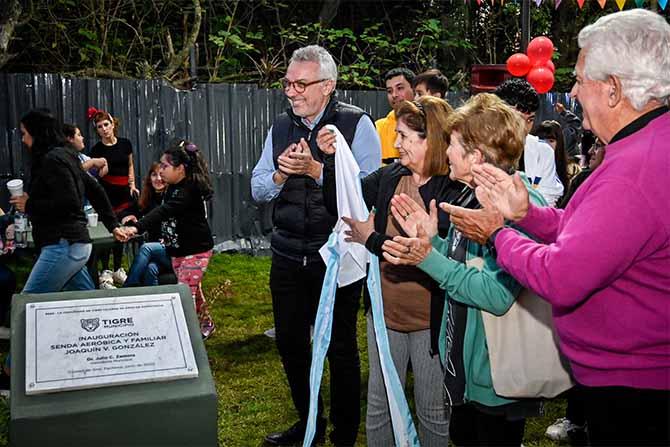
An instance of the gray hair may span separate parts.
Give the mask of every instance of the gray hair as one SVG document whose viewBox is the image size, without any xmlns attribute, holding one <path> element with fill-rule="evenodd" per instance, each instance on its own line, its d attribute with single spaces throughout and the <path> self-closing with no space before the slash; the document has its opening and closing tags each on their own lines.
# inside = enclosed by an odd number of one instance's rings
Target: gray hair
<svg viewBox="0 0 670 447">
<path fill-rule="evenodd" d="M 638 111 L 651 101 L 657 101 L 666 105 L 670 98 L 670 26 L 663 17 L 653 12 L 641 9 L 633 9 L 627 11 L 613 13 L 602 17 L 593 24 L 582 29 L 578 36 L 579 47 L 586 50 L 584 74 L 587 79 L 605 81 L 610 75 L 618 77 L 622 85 L 622 93 Z"/>
<path fill-rule="evenodd" d="M 331 54 L 323 47 L 316 45 L 305 46 L 294 51 L 289 61 L 289 65 L 293 62 L 313 62 L 318 63 L 320 68 L 319 72 L 319 76 L 323 79 L 333 80 L 336 84 L 338 74 L 337 70 L 337 66 Z"/>
</svg>

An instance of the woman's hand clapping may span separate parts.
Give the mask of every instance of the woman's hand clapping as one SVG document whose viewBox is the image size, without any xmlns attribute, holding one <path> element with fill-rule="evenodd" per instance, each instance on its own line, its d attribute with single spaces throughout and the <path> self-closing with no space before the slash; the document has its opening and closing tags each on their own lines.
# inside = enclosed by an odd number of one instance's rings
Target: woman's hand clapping
<svg viewBox="0 0 670 447">
<path fill-rule="evenodd" d="M 438 232 L 438 213 L 436 203 L 434 199 L 429 203 L 430 215 L 425 211 L 424 207 L 416 202 L 406 194 L 402 193 L 393 197 L 391 203 L 391 210 L 394 217 L 406 234 L 410 237 L 417 237 L 417 229 L 419 226 L 423 228 L 425 234 L 430 238 L 434 237 Z"/>
</svg>

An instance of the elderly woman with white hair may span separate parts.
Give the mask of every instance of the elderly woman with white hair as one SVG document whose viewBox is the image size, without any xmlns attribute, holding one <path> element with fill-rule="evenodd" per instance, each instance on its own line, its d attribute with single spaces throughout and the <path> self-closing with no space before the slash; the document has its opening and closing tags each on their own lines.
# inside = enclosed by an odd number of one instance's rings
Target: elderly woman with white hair
<svg viewBox="0 0 670 447">
<path fill-rule="evenodd" d="M 488 165 L 472 168 L 480 191 L 501 214 L 541 242 L 529 240 L 489 216 L 493 214 L 450 207 L 452 220 L 467 236 L 496 248 L 498 264 L 515 278 L 551 303 L 562 351 L 569 358 L 575 378 L 584 397 L 587 427 L 591 445 L 669 445 L 670 371 L 670 190 L 667 183 L 670 172 L 670 117 L 668 106 L 670 95 L 670 25 L 663 17 L 648 11 L 637 9 L 606 15 L 579 33 L 580 51 L 576 67 L 576 82 L 572 92 L 584 109 L 584 126 L 608 145 L 604 161 L 575 194 L 565 211 L 530 205 L 527 192 L 519 178 Z"/>
</svg>

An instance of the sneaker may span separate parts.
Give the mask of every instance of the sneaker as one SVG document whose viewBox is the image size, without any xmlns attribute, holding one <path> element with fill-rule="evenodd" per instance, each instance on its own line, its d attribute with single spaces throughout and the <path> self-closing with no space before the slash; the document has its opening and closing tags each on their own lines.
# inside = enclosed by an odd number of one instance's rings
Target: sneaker
<svg viewBox="0 0 670 447">
<path fill-rule="evenodd" d="M 585 427 L 576 425 L 566 418 L 559 418 L 551 425 L 546 429 L 545 435 L 549 438 L 555 441 L 565 441 L 569 440 L 569 434 L 567 433 L 579 430 L 583 431 Z"/>
<path fill-rule="evenodd" d="M 264 335 L 270 338 L 275 339 L 276 337 L 276 328 L 274 327 L 269 329 L 264 332 Z"/>
<path fill-rule="evenodd" d="M 115 289 L 113 275 L 112 271 L 108 270 L 104 270 L 100 273 L 99 278 L 99 288 L 102 289 Z"/>
<path fill-rule="evenodd" d="M 200 327 L 203 340 L 207 340 L 215 331 L 215 326 L 212 320 L 208 319 L 200 323 Z"/>
<path fill-rule="evenodd" d="M 115 285 L 119 287 L 123 286 L 127 279 L 127 275 L 124 269 L 120 268 L 112 274 L 112 278 Z"/>
<path fill-rule="evenodd" d="M 10 328 L 4 326 L 0 326 L 0 339 L 5 340 L 9 340 L 11 331 Z"/>
</svg>

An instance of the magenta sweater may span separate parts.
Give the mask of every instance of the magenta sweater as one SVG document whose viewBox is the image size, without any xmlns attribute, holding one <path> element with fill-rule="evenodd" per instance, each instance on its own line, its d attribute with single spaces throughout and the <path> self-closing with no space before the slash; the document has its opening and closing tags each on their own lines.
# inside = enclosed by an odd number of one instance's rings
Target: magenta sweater
<svg viewBox="0 0 670 447">
<path fill-rule="evenodd" d="M 519 281 L 551 302 L 562 351 L 570 359 L 576 381 L 588 386 L 620 386 L 655 389 L 670 389 L 670 114 L 665 113 L 636 132 L 607 146 L 606 158 L 603 163 L 576 192 L 565 210 L 531 206 L 527 216 L 519 222 L 519 226 L 545 243 L 535 243 L 509 228 L 501 231 L 495 241 L 499 265 Z"/>
</svg>

